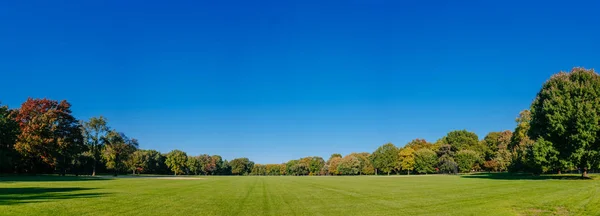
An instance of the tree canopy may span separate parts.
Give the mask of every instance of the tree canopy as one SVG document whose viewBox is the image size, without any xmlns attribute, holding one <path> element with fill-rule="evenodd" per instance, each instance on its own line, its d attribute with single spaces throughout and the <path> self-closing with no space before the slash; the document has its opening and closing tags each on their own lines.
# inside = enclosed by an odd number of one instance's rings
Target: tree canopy
<svg viewBox="0 0 600 216">
<path fill-rule="evenodd" d="M 575 68 L 570 72 L 561 72 L 552 76 L 542 87 L 531 106 L 531 126 L 528 135 L 535 140 L 543 139 L 543 142 L 538 142 L 538 147 L 542 146 L 550 152 L 557 151 L 556 159 L 557 169 L 563 169 L 572 166 L 577 166 L 584 170 L 583 175 L 586 175 L 586 170 L 590 168 L 597 168 L 600 164 L 600 124 L 600 76 L 592 70 L 588 70 L 581 68 Z"/>
<path fill-rule="evenodd" d="M 392 143 L 388 143 L 381 146 L 372 154 L 374 167 L 378 170 L 382 172 L 386 173 L 389 175 L 396 167 L 396 166 L 398 159 L 398 148 L 394 145 Z"/>
<path fill-rule="evenodd" d="M 545 82 L 529 108 L 519 113 L 514 130 L 494 131 L 488 133 L 482 140 L 473 132 L 466 130 L 452 130 L 432 144 L 423 139 L 414 139 L 400 149 L 390 142 L 380 146 L 372 153 L 352 153 L 345 155 L 334 153 L 326 161 L 320 156 L 309 156 L 277 164 L 256 164 L 248 158 L 238 158 L 228 161 L 217 155 L 202 154 L 191 156 L 180 150 L 174 150 L 167 154 L 152 150 L 139 149 L 138 141 L 111 127 L 103 116 L 90 118 L 86 121 L 79 121 L 72 115 L 70 103 L 65 100 L 35 99 L 29 98 L 16 109 L 0 105 L 0 173 L 58 173 L 63 175 L 67 173 L 92 175 L 111 172 L 115 174 L 126 172 L 134 174 L 151 173 L 155 174 L 226 175 L 367 175 L 383 173 L 389 174 L 434 173 L 451 173 L 476 171 L 548 173 L 565 171 L 570 172 L 581 172 L 585 177 L 588 169 L 600 169 L 600 76 L 592 70 L 575 68 L 569 72 L 559 72 Z"/>
<path fill-rule="evenodd" d="M 175 175 L 179 174 L 183 174 L 186 166 L 187 164 L 187 154 L 184 152 L 180 150 L 173 150 L 167 154 L 167 157 L 165 162 L 166 164 L 171 170 L 174 174 Z"/>
</svg>

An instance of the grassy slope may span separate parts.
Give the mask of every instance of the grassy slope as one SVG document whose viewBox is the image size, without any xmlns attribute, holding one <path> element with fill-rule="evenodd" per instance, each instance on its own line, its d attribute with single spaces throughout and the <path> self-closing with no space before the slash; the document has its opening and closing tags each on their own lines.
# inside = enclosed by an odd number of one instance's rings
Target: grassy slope
<svg viewBox="0 0 600 216">
<path fill-rule="evenodd" d="M 84 180 L 73 177 L 0 177 L 0 215 L 171 215 L 393 215 L 554 215 L 600 215 L 600 180 L 513 179 L 501 175 L 490 178 L 486 176 L 461 176 L 357 177 L 210 177 L 200 180 L 137 179 L 133 178 L 109 180 Z"/>
</svg>

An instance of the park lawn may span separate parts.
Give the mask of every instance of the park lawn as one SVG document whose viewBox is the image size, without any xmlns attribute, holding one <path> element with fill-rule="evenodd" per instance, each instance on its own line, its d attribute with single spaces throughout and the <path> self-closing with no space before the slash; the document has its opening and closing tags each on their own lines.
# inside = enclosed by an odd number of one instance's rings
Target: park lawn
<svg viewBox="0 0 600 216">
<path fill-rule="evenodd" d="M 90 178 L 48 176 L 26 177 L 0 177 L 0 215 L 207 215 L 414 215 L 600 215 L 600 180 L 555 179 L 551 176 L 533 177 L 501 174 L 460 176 L 438 175 L 418 176 L 354 176 L 340 177 L 244 176 L 202 177 L 205 179 Z"/>
</svg>

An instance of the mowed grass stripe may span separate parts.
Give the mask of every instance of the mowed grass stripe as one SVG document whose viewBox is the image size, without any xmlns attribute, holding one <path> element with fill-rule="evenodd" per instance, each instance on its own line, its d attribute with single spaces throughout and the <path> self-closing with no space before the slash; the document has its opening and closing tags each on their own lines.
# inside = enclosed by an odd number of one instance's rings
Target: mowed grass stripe
<svg viewBox="0 0 600 216">
<path fill-rule="evenodd" d="M 208 177 L 202 180 L 179 180 L 131 178 L 104 180 L 84 180 L 58 181 L 62 177 L 28 177 L 32 180 L 12 177 L 20 181 L 10 181 L 11 177 L 0 177 L 0 215 L 206 215 L 409 215 L 600 215 L 600 180 L 547 180 L 476 178 L 465 176 L 441 176 L 384 177 L 366 176 L 332 177 L 294 177 L 290 176 L 256 177 Z"/>
</svg>

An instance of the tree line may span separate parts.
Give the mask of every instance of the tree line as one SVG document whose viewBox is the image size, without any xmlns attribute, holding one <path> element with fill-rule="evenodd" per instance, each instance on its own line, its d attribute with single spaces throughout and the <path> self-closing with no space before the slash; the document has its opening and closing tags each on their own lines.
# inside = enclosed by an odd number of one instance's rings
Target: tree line
<svg viewBox="0 0 600 216">
<path fill-rule="evenodd" d="M 596 72 L 582 68 L 574 68 L 569 72 L 559 72 L 545 82 L 532 103 L 530 108 L 519 113 L 515 130 L 490 132 L 481 140 L 475 133 L 465 130 L 454 130 L 434 142 L 429 142 L 423 139 L 415 139 L 401 147 L 388 143 L 379 147 L 373 152 L 352 153 L 347 155 L 333 154 L 326 160 L 317 156 L 305 157 L 278 164 L 257 164 L 247 158 L 238 158 L 228 161 L 217 155 L 203 155 L 191 156 L 180 150 L 163 153 L 153 150 L 140 149 L 138 141 L 110 127 L 105 117 L 93 117 L 86 121 L 79 121 L 71 113 L 71 104 L 65 100 L 61 101 L 28 98 L 18 109 L 10 109 L 6 106 L 0 106 L 0 173 L 47 173 L 96 175 L 96 173 L 168 174 L 207 175 L 330 175 L 419 174 L 442 173 L 451 174 L 478 171 L 546 173 L 558 173 L 577 170 L 585 177 L 589 169 L 600 168 L 600 77 Z"/>
</svg>

